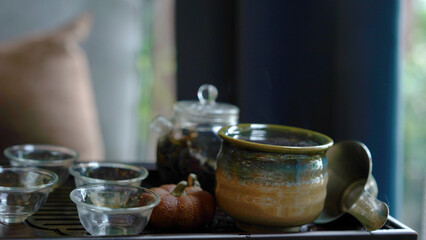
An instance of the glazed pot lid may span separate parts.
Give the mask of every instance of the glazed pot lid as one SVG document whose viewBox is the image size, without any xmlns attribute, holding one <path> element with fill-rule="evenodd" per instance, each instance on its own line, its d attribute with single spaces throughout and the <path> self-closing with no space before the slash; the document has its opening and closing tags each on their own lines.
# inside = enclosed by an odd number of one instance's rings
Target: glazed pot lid
<svg viewBox="0 0 426 240">
<path fill-rule="evenodd" d="M 208 84 L 203 84 L 199 89 L 197 94 L 199 101 L 187 100 L 180 101 L 175 104 L 174 107 L 175 114 L 193 122 L 206 123 L 234 123 L 238 121 L 239 113 L 239 108 L 232 104 L 216 102 L 216 99 L 218 95 L 218 92 L 215 86 Z"/>
</svg>

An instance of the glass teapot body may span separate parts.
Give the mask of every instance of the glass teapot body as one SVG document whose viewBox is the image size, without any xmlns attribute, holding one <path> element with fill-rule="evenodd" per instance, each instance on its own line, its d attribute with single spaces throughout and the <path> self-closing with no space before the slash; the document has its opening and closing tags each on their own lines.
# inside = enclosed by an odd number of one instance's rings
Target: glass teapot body
<svg viewBox="0 0 426 240">
<path fill-rule="evenodd" d="M 216 158 L 220 148 L 221 140 L 217 133 L 221 127 L 238 123 L 238 117 L 239 111 L 237 107 L 233 105 L 224 103 L 216 103 L 215 99 L 217 95 L 217 91 L 215 87 L 211 85 L 204 85 L 199 88 L 198 94 L 200 101 L 180 101 L 174 105 L 174 115 L 170 120 L 160 116 L 154 119 L 151 124 L 151 129 L 158 133 L 159 137 L 157 145 L 157 169 L 163 183 L 177 183 L 182 180 L 186 180 L 190 173 L 195 173 L 199 180 L 203 189 L 212 193 L 214 192 L 216 163 Z M 203 95 L 203 91 L 208 93 Z"/>
</svg>

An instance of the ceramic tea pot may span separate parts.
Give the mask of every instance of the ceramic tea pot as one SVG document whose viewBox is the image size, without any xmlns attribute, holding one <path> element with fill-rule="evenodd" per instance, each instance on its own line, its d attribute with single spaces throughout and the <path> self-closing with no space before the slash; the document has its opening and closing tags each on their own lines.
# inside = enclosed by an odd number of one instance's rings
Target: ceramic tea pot
<svg viewBox="0 0 426 240">
<path fill-rule="evenodd" d="M 330 137 L 314 131 L 294 127 L 268 124 L 239 124 L 223 127 L 219 132 L 219 136 L 223 139 L 222 146 L 217 158 L 218 163 L 216 173 L 216 199 L 218 204 L 224 212 L 235 219 L 237 227 L 248 232 L 288 232 L 299 231 L 300 226 L 311 222 L 318 217 L 322 210 L 326 196 L 327 179 L 327 163 L 326 152 L 333 145 L 333 141 Z"/>
<path fill-rule="evenodd" d="M 162 116 L 156 117 L 151 123 L 150 128 L 160 136 L 157 145 L 157 167 L 163 183 L 174 183 L 186 179 L 189 173 L 195 173 L 204 189 L 213 193 L 215 182 L 214 175 L 216 167 L 216 157 L 219 150 L 221 141 L 217 133 L 221 127 L 237 123 L 239 116 L 239 108 L 231 104 L 215 102 L 219 91 L 213 85 L 205 84 L 200 87 L 197 94 L 199 101 L 189 101 L 191 100 L 180 101 L 174 104 L 174 113 L 172 118 L 168 119 Z"/>
</svg>

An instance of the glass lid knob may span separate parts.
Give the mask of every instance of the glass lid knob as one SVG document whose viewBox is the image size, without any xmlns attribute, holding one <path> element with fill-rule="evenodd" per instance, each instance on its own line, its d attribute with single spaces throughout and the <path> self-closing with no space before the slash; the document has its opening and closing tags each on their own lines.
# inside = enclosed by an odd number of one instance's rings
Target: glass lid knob
<svg viewBox="0 0 426 240">
<path fill-rule="evenodd" d="M 215 104 L 217 96 L 218 96 L 218 91 L 216 87 L 212 85 L 208 84 L 205 84 L 201 86 L 200 85 L 197 95 L 201 104 L 207 104 L 211 105 Z"/>
</svg>

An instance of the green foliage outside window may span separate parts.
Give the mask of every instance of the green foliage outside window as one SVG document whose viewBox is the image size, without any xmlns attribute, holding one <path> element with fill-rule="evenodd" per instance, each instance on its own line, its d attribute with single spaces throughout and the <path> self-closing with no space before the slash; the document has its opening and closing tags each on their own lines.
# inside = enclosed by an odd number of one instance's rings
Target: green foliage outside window
<svg viewBox="0 0 426 240">
<path fill-rule="evenodd" d="M 424 223 L 423 216 L 426 212 L 423 208 L 425 181 L 426 155 L 426 1 L 417 0 L 412 2 L 412 16 L 409 17 L 414 21 L 407 27 L 413 27 L 408 31 L 407 41 L 407 45 L 404 57 L 403 73 L 402 78 L 402 90 L 404 102 L 404 152 L 405 156 L 404 189 L 404 200 L 403 219 L 404 223 L 413 228 L 420 234 L 422 234 L 421 228 Z"/>
</svg>

